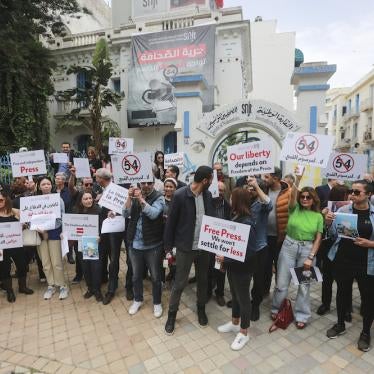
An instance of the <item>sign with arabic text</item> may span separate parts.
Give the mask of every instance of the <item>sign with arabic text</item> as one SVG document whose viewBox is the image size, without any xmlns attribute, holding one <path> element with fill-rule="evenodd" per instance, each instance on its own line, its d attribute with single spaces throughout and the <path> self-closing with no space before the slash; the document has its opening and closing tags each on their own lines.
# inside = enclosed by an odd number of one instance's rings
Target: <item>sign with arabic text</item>
<svg viewBox="0 0 374 374">
<path fill-rule="evenodd" d="M 282 107 L 278 105 L 261 100 L 241 100 L 232 104 L 226 105 L 214 111 L 204 114 L 202 118 L 198 123 L 197 128 L 210 136 L 215 137 L 227 129 L 227 126 L 236 122 L 248 122 L 252 121 L 260 123 L 269 129 L 270 133 L 276 132 L 279 138 L 283 138 L 290 131 L 297 131 L 301 128 L 292 114 Z"/>
<path fill-rule="evenodd" d="M 327 168 L 323 170 L 323 176 L 326 178 L 354 181 L 358 180 L 363 179 L 363 174 L 367 172 L 368 154 L 337 153 L 332 153 L 327 164 Z"/>
<path fill-rule="evenodd" d="M 55 213 L 56 218 L 61 218 L 61 205 L 60 207 L 61 198 L 59 193 L 53 193 L 55 194 L 35 195 L 37 196 L 21 197 L 20 200 L 20 222 L 24 223 L 26 222 L 30 222 L 33 215 L 38 215 Z"/>
<path fill-rule="evenodd" d="M 295 162 L 298 164 L 324 168 L 326 167 L 329 160 L 333 145 L 333 137 L 328 135 L 313 134 L 305 133 L 298 133 L 288 132 L 284 141 L 280 156 L 280 160 L 291 162 Z"/>
<path fill-rule="evenodd" d="M 184 153 L 182 152 L 178 153 L 166 154 L 164 156 L 164 166 L 165 170 L 168 166 L 170 166 L 174 165 L 181 169 L 184 165 Z"/>
<path fill-rule="evenodd" d="M 5 222 L 0 224 L 0 250 L 6 249 L 23 247 L 22 224 L 19 222 Z"/>
</svg>

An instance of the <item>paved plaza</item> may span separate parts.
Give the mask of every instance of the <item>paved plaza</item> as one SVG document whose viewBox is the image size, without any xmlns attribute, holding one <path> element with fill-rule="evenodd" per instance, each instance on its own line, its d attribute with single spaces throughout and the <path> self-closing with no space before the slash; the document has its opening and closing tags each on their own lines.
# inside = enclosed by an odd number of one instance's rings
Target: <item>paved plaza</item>
<svg viewBox="0 0 374 374">
<path fill-rule="evenodd" d="M 217 326 L 229 320 L 231 310 L 225 307 L 219 307 L 212 297 L 207 307 L 209 327 L 199 328 L 195 311 L 195 285 L 189 285 L 183 296 L 174 336 L 165 336 L 164 329 L 167 313 L 169 290 L 165 290 L 163 296 L 164 316 L 159 319 L 154 319 L 150 291 L 150 282 L 145 280 L 145 304 L 136 316 L 129 316 L 128 310 L 131 303 L 124 298 L 124 280 L 125 258 L 122 252 L 121 259 L 120 287 L 112 304 L 105 306 L 92 299 L 84 300 L 85 284 L 71 285 L 71 294 L 67 300 L 60 301 L 56 293 L 51 301 L 42 300 L 46 285 L 39 284 L 34 263 L 30 276 L 30 285 L 37 293 L 31 296 L 18 295 L 15 304 L 8 304 L 4 293 L 0 293 L 0 373 L 72 373 L 76 374 L 91 373 L 249 373 L 374 373 L 374 350 L 364 353 L 357 350 L 356 344 L 361 328 L 358 291 L 355 286 L 353 324 L 347 324 L 347 333 L 335 340 L 329 340 L 325 335 L 326 330 L 335 320 L 335 308 L 326 316 L 320 317 L 314 313 L 311 323 L 305 330 L 297 330 L 293 324 L 285 331 L 279 330 L 269 335 L 268 330 L 271 323 L 269 316 L 270 298 L 265 299 L 260 320 L 252 324 L 250 331 L 251 341 L 241 352 L 235 352 L 230 349 L 234 334 L 219 334 L 216 330 Z M 315 284 L 312 291 L 312 307 L 314 312 L 320 304 L 320 286 Z M 74 278 L 74 265 L 66 265 L 68 280 Z M 295 298 L 295 287 L 291 286 L 291 299 Z"/>
</svg>

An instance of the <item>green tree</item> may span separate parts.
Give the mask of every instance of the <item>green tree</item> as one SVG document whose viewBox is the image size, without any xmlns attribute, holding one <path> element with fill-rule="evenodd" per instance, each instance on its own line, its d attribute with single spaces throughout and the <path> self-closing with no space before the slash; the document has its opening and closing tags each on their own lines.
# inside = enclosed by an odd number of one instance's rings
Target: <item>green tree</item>
<svg viewBox="0 0 374 374">
<path fill-rule="evenodd" d="M 67 74 L 84 74 L 86 82 L 83 88 L 76 88 L 70 89 L 56 93 L 56 99 L 64 101 L 74 100 L 77 103 L 76 108 L 66 115 L 60 123 L 59 128 L 68 127 L 72 124 L 71 120 L 80 122 L 92 132 L 93 140 L 94 145 L 98 153 L 101 153 L 104 138 L 108 135 L 119 136 L 119 128 L 117 124 L 103 115 L 103 109 L 114 106 L 119 111 L 124 94 L 120 94 L 108 88 L 108 82 L 112 75 L 112 64 L 110 60 L 108 44 L 105 39 L 100 39 L 97 43 L 91 66 L 73 66 L 68 69 Z"/>
<path fill-rule="evenodd" d="M 39 38 L 57 35 L 63 32 L 63 26 L 62 17 L 67 14 L 72 15 L 88 11 L 80 8 L 76 0 L 0 0 L 0 129 L 1 133 L 0 142 L 0 153 L 12 151 L 22 146 L 30 148 L 49 148 L 49 130 L 47 101 L 54 91 L 51 79 L 52 71 L 55 66 L 49 50 L 41 42 Z"/>
</svg>

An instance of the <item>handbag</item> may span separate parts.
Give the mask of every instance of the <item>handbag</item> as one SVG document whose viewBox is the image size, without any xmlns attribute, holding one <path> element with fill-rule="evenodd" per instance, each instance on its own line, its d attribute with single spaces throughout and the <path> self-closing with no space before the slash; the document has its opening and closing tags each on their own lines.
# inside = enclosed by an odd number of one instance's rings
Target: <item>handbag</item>
<svg viewBox="0 0 374 374">
<path fill-rule="evenodd" d="M 39 233 L 35 230 L 34 230 L 27 229 L 23 230 L 23 246 L 36 246 L 41 244 L 41 239 Z"/>
<path fill-rule="evenodd" d="M 273 323 L 269 329 L 269 333 L 270 333 L 280 328 L 285 330 L 294 320 L 294 316 L 292 308 L 291 301 L 288 299 L 284 299 L 279 309 L 275 319 Z"/>
</svg>

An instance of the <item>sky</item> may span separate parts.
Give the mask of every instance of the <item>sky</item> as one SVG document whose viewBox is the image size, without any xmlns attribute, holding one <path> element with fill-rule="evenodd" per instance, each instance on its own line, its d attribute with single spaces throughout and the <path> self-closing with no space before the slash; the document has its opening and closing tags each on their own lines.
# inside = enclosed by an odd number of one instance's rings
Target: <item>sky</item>
<svg viewBox="0 0 374 374">
<path fill-rule="evenodd" d="M 337 64 L 337 71 L 329 82 L 332 88 L 336 87 L 351 86 L 371 70 L 374 66 L 374 0 L 357 0 L 350 2 L 343 0 L 224 0 L 225 7 L 242 6 L 244 19 L 254 20 L 256 16 L 262 16 L 263 20 L 277 19 L 277 32 L 296 32 L 296 47 L 303 51 L 305 62 L 318 61 L 326 61 L 331 64 Z M 105 0 L 108 4 L 112 0 Z"/>
<path fill-rule="evenodd" d="M 374 64 L 374 0 L 356 0 L 352 2 L 340 0 L 224 0 L 225 7 L 236 6 L 242 6 L 244 18 L 253 21 L 256 16 L 262 16 L 263 20 L 277 19 L 277 32 L 285 32 L 292 31 L 296 32 L 296 47 L 303 51 L 305 62 L 318 61 L 326 61 L 331 64 L 337 64 L 337 71 L 328 83 L 333 87 L 351 86 L 371 70 Z"/>
</svg>

